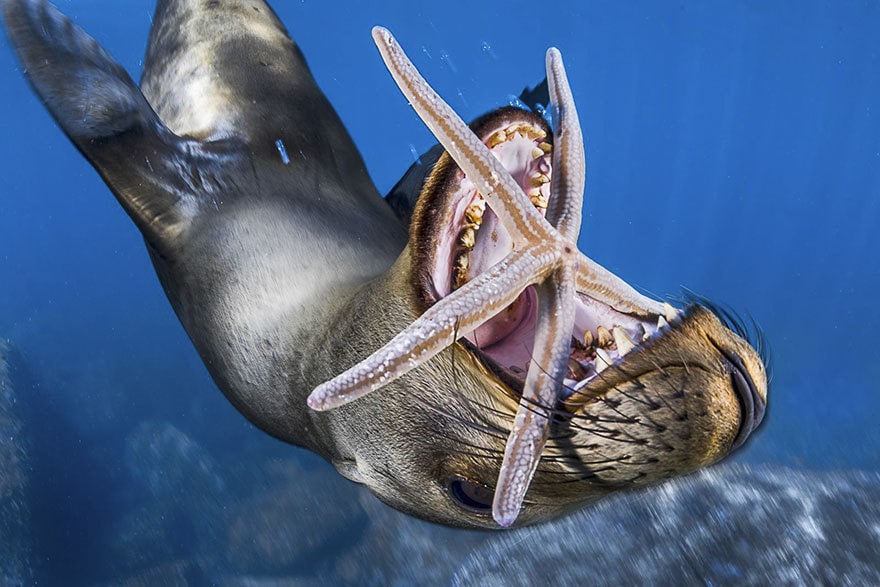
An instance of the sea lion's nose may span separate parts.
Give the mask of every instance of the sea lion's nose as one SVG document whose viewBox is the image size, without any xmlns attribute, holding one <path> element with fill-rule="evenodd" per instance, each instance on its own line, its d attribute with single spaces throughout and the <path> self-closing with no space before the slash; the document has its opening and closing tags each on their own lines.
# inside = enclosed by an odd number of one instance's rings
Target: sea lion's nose
<svg viewBox="0 0 880 587">
<path fill-rule="evenodd" d="M 725 353 L 733 368 L 731 374 L 732 382 L 741 410 L 740 428 L 730 450 L 736 449 L 744 443 L 752 432 L 762 421 L 765 413 L 766 405 L 766 398 L 762 396 L 745 366 L 743 361 L 738 355 L 731 353 Z"/>
</svg>

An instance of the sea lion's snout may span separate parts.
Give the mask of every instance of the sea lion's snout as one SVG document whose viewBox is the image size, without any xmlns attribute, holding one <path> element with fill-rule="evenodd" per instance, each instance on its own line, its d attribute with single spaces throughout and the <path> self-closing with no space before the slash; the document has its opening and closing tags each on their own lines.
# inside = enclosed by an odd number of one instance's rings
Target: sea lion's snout
<svg viewBox="0 0 880 587">
<path fill-rule="evenodd" d="M 736 368 L 732 374 L 733 381 L 741 407 L 742 415 L 739 432 L 731 448 L 735 449 L 742 445 L 751 433 L 763 420 L 766 404 L 765 398 L 761 397 L 750 377 L 742 369 Z"/>
<path fill-rule="evenodd" d="M 736 395 L 740 409 L 740 423 L 738 432 L 731 446 L 731 450 L 735 450 L 744 444 L 751 434 L 761 423 L 765 415 L 767 386 L 766 376 L 763 368 L 757 371 L 758 382 L 753 376 L 742 355 L 713 341 L 718 350 L 729 364 L 732 387 Z"/>
</svg>

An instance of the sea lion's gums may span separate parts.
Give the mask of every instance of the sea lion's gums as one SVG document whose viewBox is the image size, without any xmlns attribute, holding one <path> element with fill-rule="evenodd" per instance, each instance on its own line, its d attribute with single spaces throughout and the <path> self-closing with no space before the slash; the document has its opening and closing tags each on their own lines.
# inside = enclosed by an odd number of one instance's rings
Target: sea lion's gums
<svg viewBox="0 0 880 587">
<path fill-rule="evenodd" d="M 420 77 L 387 31 L 377 28 L 373 35 L 396 81 L 448 151 L 418 197 L 400 197 L 396 216 L 371 184 L 355 146 L 311 76 L 299 50 L 270 8 L 259 0 L 161 0 L 157 6 L 140 90 L 100 46 L 44 0 L 2 0 L 6 28 L 30 82 L 66 134 L 100 173 L 142 233 L 167 296 L 217 384 L 236 407 L 264 431 L 322 454 L 342 473 L 401 510 L 441 523 L 487 528 L 544 521 L 616 489 L 651 483 L 716 461 L 744 441 L 763 415 L 767 384 L 763 363 L 754 349 L 711 310 L 696 303 L 681 311 L 643 296 L 577 250 L 585 158 L 580 128 L 559 53 L 552 49 L 546 58 L 555 129 L 523 111 L 502 108 L 469 130 Z M 408 240 L 398 217 L 412 218 Z"/>
</svg>

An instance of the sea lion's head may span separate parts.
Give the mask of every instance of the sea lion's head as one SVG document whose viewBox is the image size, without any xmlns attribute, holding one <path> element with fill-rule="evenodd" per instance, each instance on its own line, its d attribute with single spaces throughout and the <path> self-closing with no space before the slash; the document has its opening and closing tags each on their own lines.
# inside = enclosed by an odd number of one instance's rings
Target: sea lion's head
<svg viewBox="0 0 880 587">
<path fill-rule="evenodd" d="M 345 354 L 355 366 L 316 389 L 308 403 L 330 417 L 326 424 L 344 444 L 333 460 L 343 475 L 367 485 L 380 499 L 405 512 L 450 525 L 491 528 L 545 521 L 615 490 L 651 484 L 714 463 L 740 446 L 763 418 L 768 381 L 763 360 L 728 313 L 695 301 L 680 310 L 641 295 L 565 243 L 568 212 L 563 197 L 574 198 L 578 212 L 583 162 L 577 151 L 576 115 L 563 87 L 547 60 L 557 115 L 555 135 L 540 116 L 518 108 L 504 108 L 478 119 L 470 128 L 442 128 L 456 123 L 415 79 L 389 35 L 375 33 L 383 55 L 408 97 L 451 153 L 443 153 L 426 182 L 411 217 L 409 245 L 386 277 L 370 285 L 345 313 L 360 318 L 347 329 Z M 463 172 L 456 160 L 471 166 Z"/>
</svg>

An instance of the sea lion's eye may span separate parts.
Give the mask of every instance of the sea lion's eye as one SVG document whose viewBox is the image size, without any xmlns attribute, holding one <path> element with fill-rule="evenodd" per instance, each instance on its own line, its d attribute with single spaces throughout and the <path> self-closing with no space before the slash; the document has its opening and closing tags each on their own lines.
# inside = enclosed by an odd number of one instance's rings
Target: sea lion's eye
<svg viewBox="0 0 880 587">
<path fill-rule="evenodd" d="M 494 495 L 494 491 L 486 486 L 476 483 L 460 477 L 450 477 L 447 482 L 447 492 L 451 499 L 461 508 L 472 513 L 486 516 L 491 515 Z"/>
</svg>

